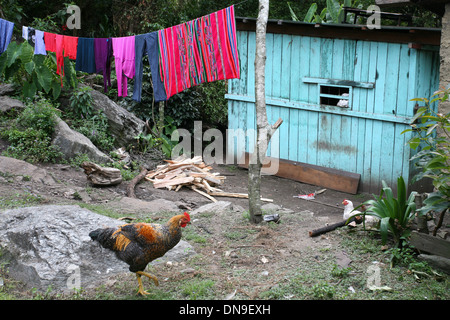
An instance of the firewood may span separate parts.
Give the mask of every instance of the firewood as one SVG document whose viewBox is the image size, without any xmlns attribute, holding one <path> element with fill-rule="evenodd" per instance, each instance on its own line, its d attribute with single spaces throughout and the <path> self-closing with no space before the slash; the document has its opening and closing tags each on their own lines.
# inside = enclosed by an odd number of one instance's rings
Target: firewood
<svg viewBox="0 0 450 320">
<path fill-rule="evenodd" d="M 248 198 L 248 194 L 242 193 L 238 193 L 220 192 L 211 192 L 210 195 L 217 196 L 231 197 L 238 198 Z M 263 198 L 261 196 L 261 201 L 268 202 L 273 202 L 273 199 Z"/>
<path fill-rule="evenodd" d="M 191 159 L 183 157 L 180 157 L 174 160 L 165 160 L 166 164 L 157 166 L 155 170 L 150 171 L 144 178 L 153 183 L 154 188 L 166 188 L 169 190 L 179 191 L 184 185 L 214 202 L 218 201 L 212 195 L 244 198 L 248 198 L 248 194 L 227 193 L 216 187 L 223 184 L 226 177 L 216 172 L 211 172 L 212 168 L 203 162 L 202 157 L 198 156 Z M 274 200 L 262 198 L 261 201 L 272 202 Z"/>
<path fill-rule="evenodd" d="M 107 186 L 116 185 L 122 182 L 122 178 L 121 173 L 119 169 L 115 168 L 102 167 L 94 163 L 89 161 L 84 161 L 81 166 L 84 170 L 84 172 L 87 176 L 87 179 L 95 186 Z"/>
<path fill-rule="evenodd" d="M 176 178 L 169 180 L 164 180 L 160 182 L 154 182 L 154 188 L 159 189 L 157 188 L 162 188 L 166 187 L 171 186 L 182 184 L 186 184 L 194 181 L 194 178 L 192 177 L 183 177 L 181 178 Z"/>
<path fill-rule="evenodd" d="M 204 192 L 197 189 L 196 186 L 191 186 L 192 190 L 193 190 L 198 193 L 204 196 L 214 202 L 217 202 L 217 200 L 213 197 L 207 193 Z"/>
</svg>

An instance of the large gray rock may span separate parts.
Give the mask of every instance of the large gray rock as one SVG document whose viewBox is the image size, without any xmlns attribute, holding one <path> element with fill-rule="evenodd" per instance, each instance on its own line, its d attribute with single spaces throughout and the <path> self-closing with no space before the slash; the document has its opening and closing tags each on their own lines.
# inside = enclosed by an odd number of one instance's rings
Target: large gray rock
<svg viewBox="0 0 450 320">
<path fill-rule="evenodd" d="M 96 90 L 92 90 L 91 95 L 93 99 L 93 108 L 97 110 L 102 110 L 108 120 L 110 133 L 115 137 L 116 144 L 121 147 L 128 147 L 128 146 L 136 143 L 136 139 L 134 137 L 138 136 L 144 129 L 146 123 L 130 112 L 116 104 L 116 103 L 100 92 Z"/>
<path fill-rule="evenodd" d="M 53 177 L 44 169 L 39 168 L 36 166 L 21 160 L 16 159 L 2 156 L 0 156 L 0 173 L 3 173 L 4 175 L 11 176 L 22 179 L 25 177 L 30 178 L 32 182 L 37 182 L 42 183 L 46 185 L 52 185 L 56 183 Z"/>
<path fill-rule="evenodd" d="M 244 210 L 245 209 L 240 206 L 232 203 L 228 201 L 216 201 L 218 202 L 214 202 L 206 204 L 190 212 L 190 215 L 195 215 L 201 213 L 220 213 L 218 214 L 233 212 L 243 212 Z"/>
<path fill-rule="evenodd" d="M 158 199 L 150 201 L 141 200 L 136 198 L 123 197 L 118 201 L 113 202 L 115 209 L 119 209 L 125 214 L 133 214 L 139 217 L 142 217 L 149 213 L 164 212 L 177 212 L 181 213 L 177 205 L 172 201 L 164 199 Z"/>
<path fill-rule="evenodd" d="M 0 84 L 0 96 L 8 95 L 12 95 L 15 91 L 16 90 L 16 86 L 13 84 Z"/>
<path fill-rule="evenodd" d="M 0 94 L 0 114 L 9 114 L 13 113 L 16 114 L 22 111 L 25 107 L 25 105 L 20 101 L 16 99 L 11 98 L 7 96 L 1 96 Z"/>
<path fill-rule="evenodd" d="M 98 243 L 91 240 L 88 233 L 100 227 L 113 227 L 123 224 L 123 222 L 97 214 L 77 206 L 66 205 L 66 206 L 51 205 L 7 210 L 0 212 L 0 247 L 2 254 L 0 258 L 0 265 L 6 264 L 10 276 L 27 284 L 31 287 L 45 289 L 50 286 L 57 291 L 71 291 L 77 284 L 84 288 L 94 287 L 106 282 L 109 276 L 129 272 L 128 265 L 116 258 L 114 253 L 101 247 Z M 162 263 L 166 261 L 179 261 L 194 253 L 189 244 L 182 240 L 177 246 L 167 253 L 164 257 L 152 262 L 153 264 Z"/>
<path fill-rule="evenodd" d="M 98 149 L 87 137 L 80 133 L 71 129 L 64 121 L 58 118 L 56 122 L 55 129 L 53 136 L 52 144 L 59 146 L 60 150 L 63 154 L 63 156 L 67 161 L 81 154 L 85 154 L 92 160 L 96 162 L 103 163 L 112 162 L 112 160 L 105 154 Z"/>
</svg>

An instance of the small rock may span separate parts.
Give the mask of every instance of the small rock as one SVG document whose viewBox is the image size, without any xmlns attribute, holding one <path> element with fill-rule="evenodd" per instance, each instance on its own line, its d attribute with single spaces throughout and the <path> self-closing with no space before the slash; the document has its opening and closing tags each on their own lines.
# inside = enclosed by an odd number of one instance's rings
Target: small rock
<svg viewBox="0 0 450 320">
<path fill-rule="evenodd" d="M 195 269 L 191 268 L 187 268 L 182 270 L 181 269 L 180 273 L 190 274 L 195 273 Z"/>
</svg>

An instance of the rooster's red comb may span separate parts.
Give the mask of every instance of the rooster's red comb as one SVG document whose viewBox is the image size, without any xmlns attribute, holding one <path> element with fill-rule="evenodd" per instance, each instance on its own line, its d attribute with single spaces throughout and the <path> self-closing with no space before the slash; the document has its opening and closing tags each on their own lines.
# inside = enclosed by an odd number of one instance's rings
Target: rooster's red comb
<svg viewBox="0 0 450 320">
<path fill-rule="evenodd" d="M 190 215 L 186 212 L 184 212 L 185 217 L 189 220 L 187 221 L 190 221 Z"/>
</svg>

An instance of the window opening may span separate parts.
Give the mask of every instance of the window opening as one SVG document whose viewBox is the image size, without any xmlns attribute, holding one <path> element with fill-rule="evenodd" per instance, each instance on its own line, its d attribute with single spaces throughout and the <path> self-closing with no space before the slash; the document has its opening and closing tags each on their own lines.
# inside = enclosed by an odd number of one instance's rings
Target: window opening
<svg viewBox="0 0 450 320">
<path fill-rule="evenodd" d="M 320 87 L 320 92 L 319 96 L 321 105 L 336 106 L 344 108 L 349 108 L 350 100 L 349 101 L 350 93 L 350 87 L 344 86 L 319 85 Z"/>
</svg>

